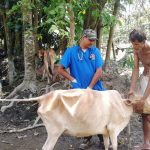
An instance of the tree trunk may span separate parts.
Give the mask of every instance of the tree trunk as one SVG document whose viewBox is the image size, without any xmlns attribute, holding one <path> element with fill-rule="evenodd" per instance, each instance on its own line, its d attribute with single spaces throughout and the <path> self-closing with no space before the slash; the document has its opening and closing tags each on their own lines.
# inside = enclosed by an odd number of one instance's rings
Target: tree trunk
<svg viewBox="0 0 150 150">
<path fill-rule="evenodd" d="M 64 37 L 60 38 L 61 39 L 59 45 L 58 51 L 56 51 L 56 55 L 57 53 L 59 56 L 59 54 L 63 55 L 66 48 L 67 47 L 68 39 L 65 35 Z"/>
<path fill-rule="evenodd" d="M 35 40 L 34 35 L 32 29 L 32 11 L 29 6 L 31 5 L 31 0 L 22 0 L 22 9 L 23 19 L 24 35 L 23 39 L 24 47 L 24 60 L 25 70 L 24 79 L 22 83 L 14 89 L 12 93 L 8 94 L 10 95 L 6 97 L 9 98 L 13 97 L 16 93 L 17 92 L 23 90 L 28 89 L 32 92 L 36 92 L 36 79 L 35 64 L 34 60 L 35 52 Z"/>
<path fill-rule="evenodd" d="M 73 45 L 74 41 L 75 33 L 75 19 L 73 10 L 71 9 L 72 7 L 68 7 L 68 10 L 67 8 L 70 20 L 70 34 L 68 46 L 69 46 Z M 70 6 L 72 6 L 72 0 L 68 0 L 68 1 L 70 4 Z"/>
<path fill-rule="evenodd" d="M 36 5 L 38 5 L 36 0 L 34 0 L 34 5 L 35 7 L 33 12 L 34 16 L 33 21 L 34 29 L 35 43 L 35 48 L 36 54 L 39 49 L 39 47 L 37 37 L 37 30 L 39 22 L 38 8 L 38 6 Z"/>
<path fill-rule="evenodd" d="M 116 60 L 116 56 L 114 46 L 113 41 L 112 44 L 113 56 L 114 60 Z"/>
<path fill-rule="evenodd" d="M 105 71 L 106 67 L 106 66 L 108 62 L 110 59 L 110 55 L 112 46 L 113 38 L 115 27 L 115 21 L 112 26 L 110 28 L 109 37 L 107 47 L 106 55 L 104 69 Z M 115 16 L 115 19 L 117 16 L 117 15 L 119 8 L 120 4 L 120 0 L 115 0 L 114 8 L 113 12 L 113 16 Z M 115 20 L 116 22 L 116 18 Z"/>
<path fill-rule="evenodd" d="M 98 40 L 96 42 L 96 46 L 100 49 L 101 49 L 102 35 L 102 23 L 100 19 L 97 27 L 97 38 Z"/>
<path fill-rule="evenodd" d="M 34 63 L 35 49 L 35 40 L 34 35 L 32 30 L 30 30 L 30 28 L 25 28 L 27 25 L 31 27 L 32 28 L 33 27 L 32 24 L 32 12 L 29 8 L 28 5 L 30 4 L 31 6 L 31 0 L 24 0 L 23 7 L 22 5 L 23 9 L 22 8 L 23 12 L 23 24 L 25 29 L 24 30 L 24 58 L 25 70 L 24 81 L 28 81 L 28 82 L 37 80 L 36 79 L 35 67 Z"/>
<path fill-rule="evenodd" d="M 93 4 L 91 7 L 87 9 L 84 22 L 84 26 L 83 28 L 85 29 L 90 28 L 96 30 L 97 30 L 97 36 L 98 40 L 96 42 L 96 46 L 100 49 L 101 47 L 102 29 L 103 28 L 102 23 L 102 12 L 104 7 L 107 2 L 107 0 L 92 0 Z M 99 16 L 96 16 L 92 15 L 92 12 L 96 10 L 94 9 L 97 9 L 99 13 Z"/>
<path fill-rule="evenodd" d="M 13 58 L 12 51 L 12 44 L 11 40 L 12 41 L 11 37 L 11 33 L 7 26 L 7 18 L 6 14 L 8 10 L 8 9 L 7 7 L 5 11 L 7 11 L 1 15 L 3 15 L 3 19 L 5 34 L 6 45 L 8 57 L 8 73 L 9 85 L 11 85 L 13 83 L 14 79 L 14 73 L 15 71 Z"/>
<path fill-rule="evenodd" d="M 22 57 L 23 52 L 22 51 L 21 42 L 22 38 L 21 40 L 22 35 L 21 37 L 21 31 L 16 31 L 15 34 L 15 43 L 14 48 L 15 52 L 15 56 L 19 56 Z"/>
<path fill-rule="evenodd" d="M 84 24 L 83 28 L 86 29 L 90 28 L 91 29 L 95 30 L 97 25 L 97 17 L 93 16 L 92 13 L 96 8 L 94 7 L 96 6 L 90 6 L 92 7 L 88 8 L 85 15 Z"/>
</svg>

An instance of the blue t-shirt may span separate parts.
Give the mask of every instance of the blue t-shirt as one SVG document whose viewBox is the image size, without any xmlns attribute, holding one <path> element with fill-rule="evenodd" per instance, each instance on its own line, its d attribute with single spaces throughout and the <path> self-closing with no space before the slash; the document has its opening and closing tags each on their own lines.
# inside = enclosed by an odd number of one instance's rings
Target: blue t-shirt
<svg viewBox="0 0 150 150">
<path fill-rule="evenodd" d="M 102 67 L 104 63 L 99 51 L 98 48 L 94 47 L 93 46 L 89 48 L 84 52 L 82 50 L 79 46 L 72 46 L 74 47 L 67 48 L 67 49 L 64 54 L 62 59 L 61 60 L 60 64 L 65 67 L 65 69 L 69 68 L 71 76 L 75 78 L 76 79 L 78 83 L 76 84 L 72 83 L 72 88 L 77 88 L 86 89 L 89 85 L 95 73 L 97 68 L 102 68 Z M 95 90 L 100 90 L 100 91 L 104 90 L 103 86 L 102 81 L 99 80 L 95 85 L 93 88 Z"/>
</svg>

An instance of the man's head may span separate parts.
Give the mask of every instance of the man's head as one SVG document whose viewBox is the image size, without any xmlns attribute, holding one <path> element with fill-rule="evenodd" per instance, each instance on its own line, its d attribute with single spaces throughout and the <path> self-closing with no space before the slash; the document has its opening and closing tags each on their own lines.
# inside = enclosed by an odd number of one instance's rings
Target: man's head
<svg viewBox="0 0 150 150">
<path fill-rule="evenodd" d="M 133 44 L 132 45 L 135 50 L 139 50 L 143 48 L 145 44 L 145 42 L 147 38 L 146 39 L 146 35 L 143 31 L 135 29 L 130 33 L 129 37 L 129 41 Z"/>
<path fill-rule="evenodd" d="M 84 30 L 82 37 L 82 42 L 81 40 L 82 45 L 86 48 L 88 48 L 92 45 L 94 44 L 97 39 L 97 34 L 94 30 L 90 29 L 85 29 L 87 30 Z"/>
<path fill-rule="evenodd" d="M 88 39 L 93 41 L 97 40 L 97 35 L 95 31 L 91 29 L 86 29 L 85 31 L 84 29 L 83 36 L 84 37 L 88 38 Z"/>
</svg>

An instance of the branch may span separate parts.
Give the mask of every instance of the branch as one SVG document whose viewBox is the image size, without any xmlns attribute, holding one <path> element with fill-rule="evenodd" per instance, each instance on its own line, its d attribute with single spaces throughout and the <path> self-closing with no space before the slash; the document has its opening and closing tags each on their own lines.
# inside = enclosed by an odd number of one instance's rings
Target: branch
<svg viewBox="0 0 150 150">
<path fill-rule="evenodd" d="M 5 133 L 17 133 L 21 132 L 32 129 L 39 127 L 43 127 L 45 125 L 43 124 L 36 124 L 36 125 L 25 127 L 27 128 L 17 129 L 6 130 L 4 131 L 5 130 L 0 130 L 0 134 Z"/>
</svg>

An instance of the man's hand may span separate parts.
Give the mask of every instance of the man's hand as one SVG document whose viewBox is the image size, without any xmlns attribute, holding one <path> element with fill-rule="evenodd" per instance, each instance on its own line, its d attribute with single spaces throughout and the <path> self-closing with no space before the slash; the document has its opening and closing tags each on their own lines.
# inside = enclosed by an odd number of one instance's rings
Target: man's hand
<svg viewBox="0 0 150 150">
<path fill-rule="evenodd" d="M 88 86 L 86 89 L 90 89 L 91 91 L 92 88 Z"/>
<path fill-rule="evenodd" d="M 139 100 L 138 100 L 134 103 L 133 104 L 133 109 L 135 113 L 139 113 L 139 114 L 143 113 L 144 106 L 145 100 L 141 99 Z"/>
<path fill-rule="evenodd" d="M 130 90 L 128 93 L 128 98 L 131 99 L 134 97 L 134 91 Z"/>
<path fill-rule="evenodd" d="M 77 81 L 78 80 L 74 79 L 70 82 L 75 83 L 77 83 Z"/>
<path fill-rule="evenodd" d="M 76 81 L 78 80 L 74 79 L 70 82 L 72 82 L 71 85 L 71 86 L 73 89 L 77 88 L 81 88 L 81 84 Z"/>
</svg>

